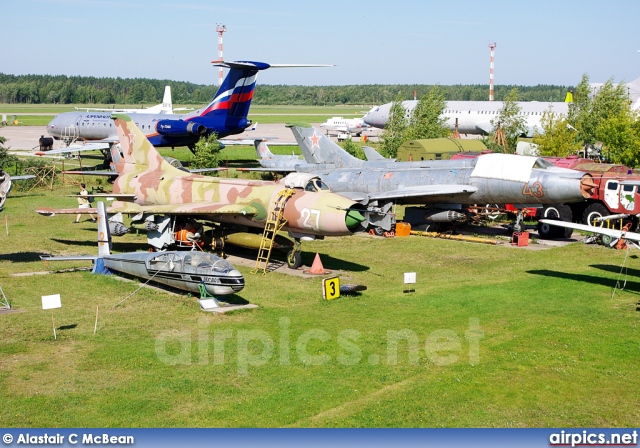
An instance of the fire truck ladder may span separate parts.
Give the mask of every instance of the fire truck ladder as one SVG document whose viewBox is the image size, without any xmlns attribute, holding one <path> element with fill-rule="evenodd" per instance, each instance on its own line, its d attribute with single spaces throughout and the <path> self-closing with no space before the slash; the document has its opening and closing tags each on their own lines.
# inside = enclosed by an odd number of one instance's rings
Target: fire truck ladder
<svg viewBox="0 0 640 448">
<path fill-rule="evenodd" d="M 278 192 L 277 196 L 270 208 L 267 217 L 255 267 L 251 272 L 255 274 L 261 271 L 265 276 L 271 253 L 275 237 L 282 228 L 287 222 L 283 215 L 286 202 L 289 198 L 295 194 L 296 189 L 285 189 Z"/>
</svg>

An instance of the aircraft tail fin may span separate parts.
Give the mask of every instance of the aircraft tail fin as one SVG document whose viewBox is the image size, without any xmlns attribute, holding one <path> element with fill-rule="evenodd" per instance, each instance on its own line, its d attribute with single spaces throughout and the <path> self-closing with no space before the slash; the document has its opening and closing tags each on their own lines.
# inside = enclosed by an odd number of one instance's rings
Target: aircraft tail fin
<svg viewBox="0 0 640 448">
<path fill-rule="evenodd" d="M 110 230 L 109 228 L 105 202 L 101 201 L 97 201 L 98 219 L 98 256 L 102 257 L 110 255 L 112 243 L 111 238 Z"/>
<path fill-rule="evenodd" d="M 369 146 L 362 146 L 363 151 L 368 162 L 369 161 L 390 161 L 383 156 L 373 148 Z"/>
<path fill-rule="evenodd" d="M 320 164 L 334 164 L 336 168 L 345 168 L 358 167 L 362 166 L 363 161 L 351 155 L 342 148 L 327 137 L 320 131 L 312 127 L 306 127 L 292 126 L 291 128 L 294 136 L 302 152 L 307 163 Z"/>
<path fill-rule="evenodd" d="M 572 103 L 573 101 L 573 92 L 569 91 L 566 94 L 564 102 L 568 103 Z"/>
<path fill-rule="evenodd" d="M 121 147 L 122 153 L 122 159 L 119 155 L 115 156 L 120 160 L 116 165 L 119 176 L 125 173 L 138 173 L 144 171 L 153 170 L 183 173 L 176 168 L 169 164 L 159 153 L 129 116 L 124 114 L 115 114 L 111 116 L 114 121 Z M 119 191 L 122 193 L 128 193 L 128 191 Z M 121 184 L 121 188 L 126 187 Z"/>
<path fill-rule="evenodd" d="M 213 66 L 222 66 L 230 69 L 216 93 L 211 103 L 197 115 L 201 117 L 211 117 L 220 116 L 225 117 L 227 127 L 239 127 L 246 128 L 251 123 L 247 118 L 248 113 L 254 92 L 257 78 L 258 71 L 268 69 L 271 65 L 261 62 L 239 61 L 235 62 L 215 62 Z"/>
<path fill-rule="evenodd" d="M 253 141 L 255 146 L 258 158 L 263 159 L 271 159 L 275 156 L 274 155 L 269 149 L 266 142 L 261 139 L 257 139 Z"/>
<path fill-rule="evenodd" d="M 171 114 L 173 112 L 172 101 L 171 88 L 168 84 L 167 86 L 165 86 L 164 94 L 162 102 L 162 111 L 164 111 L 160 113 L 167 113 Z"/>
</svg>

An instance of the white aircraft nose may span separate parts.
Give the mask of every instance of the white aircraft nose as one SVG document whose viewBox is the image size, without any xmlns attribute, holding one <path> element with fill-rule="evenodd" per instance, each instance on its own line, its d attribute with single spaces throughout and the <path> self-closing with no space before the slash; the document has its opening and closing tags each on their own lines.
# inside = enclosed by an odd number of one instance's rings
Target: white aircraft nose
<svg viewBox="0 0 640 448">
<path fill-rule="evenodd" d="M 53 135 L 53 133 L 58 127 L 58 121 L 56 116 L 54 119 L 49 122 L 47 126 L 47 130 L 50 135 Z"/>
<path fill-rule="evenodd" d="M 379 127 L 384 127 L 384 123 L 382 115 L 379 110 L 372 110 L 366 114 L 363 118 L 364 123 L 365 123 L 370 126 Z"/>
</svg>

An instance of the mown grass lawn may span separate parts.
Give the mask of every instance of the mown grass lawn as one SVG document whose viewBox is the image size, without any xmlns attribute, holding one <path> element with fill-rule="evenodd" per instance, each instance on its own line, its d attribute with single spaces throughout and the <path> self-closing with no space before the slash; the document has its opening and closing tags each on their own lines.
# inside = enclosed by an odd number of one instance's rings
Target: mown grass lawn
<svg viewBox="0 0 640 448">
<path fill-rule="evenodd" d="M 412 237 L 383 239 L 360 235 L 303 244 L 303 261 L 308 267 L 318 251 L 325 268 L 339 272 L 342 283 L 360 283 L 369 287 L 362 295 L 326 302 L 321 297 L 321 278 L 304 279 L 277 273 L 254 275 L 240 265 L 247 285 L 238 296 L 260 308 L 220 316 L 201 312 L 194 298 L 143 288 L 115 307 L 138 288 L 140 284 L 78 271 L 18 277 L 10 274 L 63 269 L 87 263 L 43 263 L 38 254 L 95 254 L 96 228 L 91 222 L 72 225 L 73 216 L 40 217 L 32 211 L 39 206 L 74 207 L 73 185 L 53 190 L 13 191 L 0 217 L 5 228 L 0 230 L 0 284 L 17 313 L 0 315 L 0 417 L 8 427 L 67 427 L 495 427 L 638 426 L 640 419 L 640 367 L 638 258 L 632 251 L 625 290 L 610 295 L 626 253 L 582 244 L 539 250 Z M 58 340 L 53 339 L 51 312 L 41 310 L 41 295 L 61 293 L 63 307 L 54 311 Z M 145 236 L 132 233 L 114 241 L 114 251 L 145 250 Z M 403 272 L 416 272 L 418 282 L 413 293 L 404 293 Z M 99 308 L 98 329 L 94 335 L 95 309 Z"/>
</svg>

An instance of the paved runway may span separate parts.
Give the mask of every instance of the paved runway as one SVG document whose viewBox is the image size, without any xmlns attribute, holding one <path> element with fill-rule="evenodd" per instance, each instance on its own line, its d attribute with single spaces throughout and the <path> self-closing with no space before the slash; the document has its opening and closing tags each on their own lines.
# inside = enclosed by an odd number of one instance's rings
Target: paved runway
<svg viewBox="0 0 640 448">
<path fill-rule="evenodd" d="M 0 128 L 0 135 L 8 139 L 6 145 L 12 151 L 30 151 L 38 148 L 40 136 L 50 137 L 47 133 L 46 126 L 7 126 Z M 244 133 L 226 138 L 249 139 L 259 137 L 268 137 L 272 139 L 276 138 L 280 142 L 289 142 L 293 145 L 296 144 L 291 131 L 286 127 L 284 123 L 277 123 L 273 124 L 258 124 L 256 131 L 245 131 Z M 367 131 L 367 136 L 372 136 L 377 134 L 379 130 Z M 54 143 L 54 148 L 59 148 L 63 147 L 63 143 L 59 141 Z M 313 123 L 312 125 L 319 128 L 319 123 Z M 359 138 L 354 137 L 353 141 L 359 141 Z M 335 140 L 335 136 L 331 139 Z"/>
<path fill-rule="evenodd" d="M 5 137 L 7 140 L 4 147 L 8 147 L 10 151 L 30 151 L 35 148 L 39 148 L 39 138 L 43 135 L 47 138 L 46 126 L 8 126 L 0 128 L 0 136 Z"/>
</svg>

